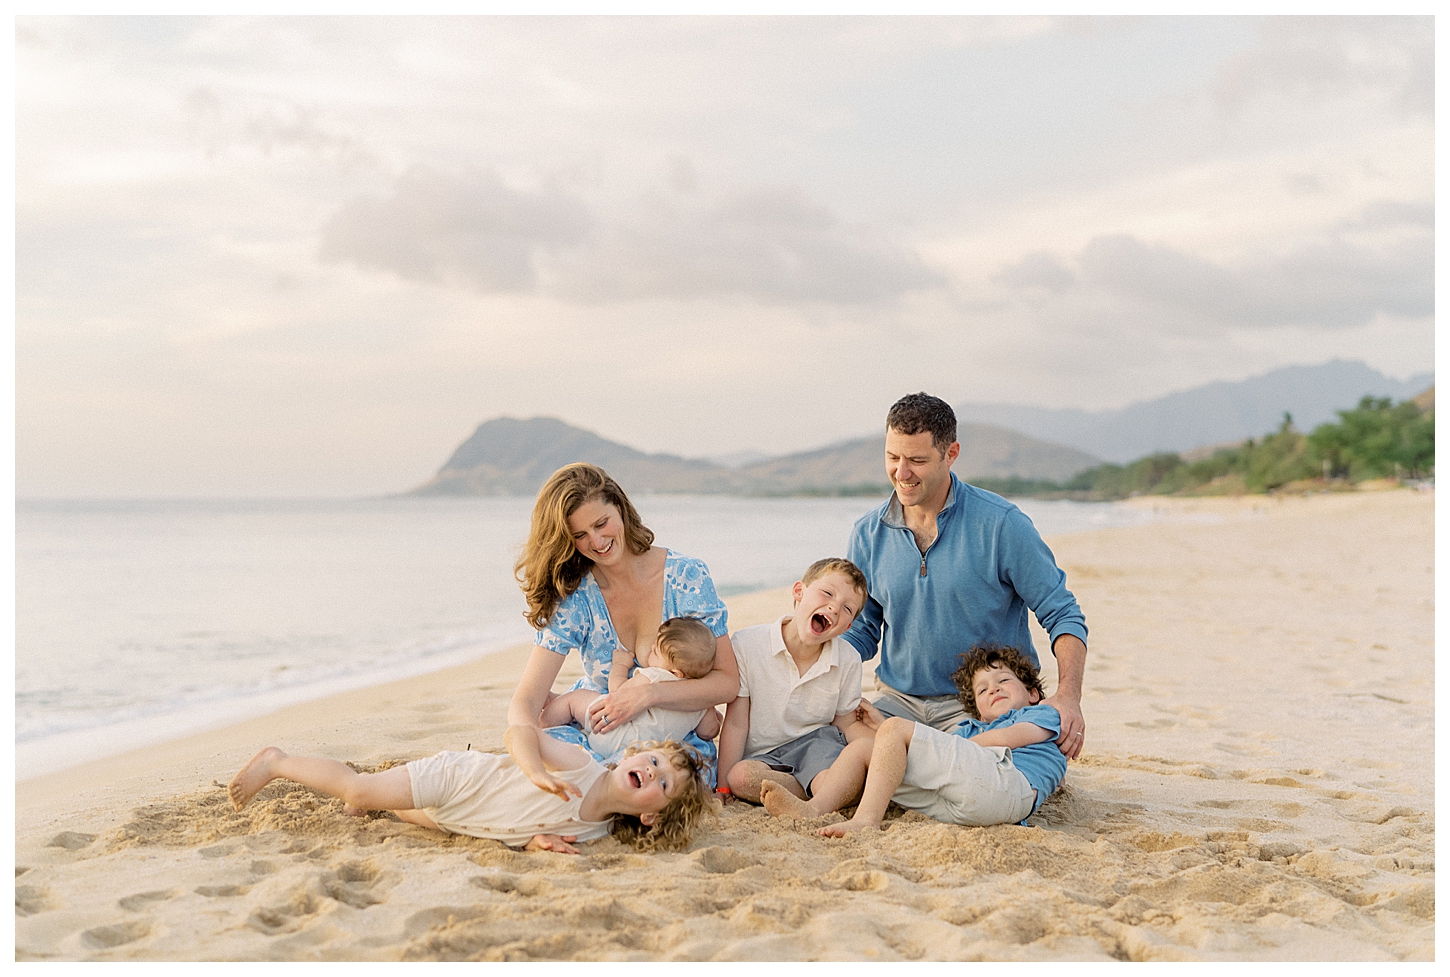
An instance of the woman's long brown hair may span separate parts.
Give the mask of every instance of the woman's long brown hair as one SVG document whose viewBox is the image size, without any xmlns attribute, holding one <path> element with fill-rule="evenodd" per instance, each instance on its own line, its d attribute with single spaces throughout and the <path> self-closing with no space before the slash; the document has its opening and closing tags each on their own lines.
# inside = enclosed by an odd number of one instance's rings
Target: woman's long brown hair
<svg viewBox="0 0 1450 977">
<path fill-rule="evenodd" d="M 636 556 L 647 553 L 654 540 L 654 533 L 644 526 L 636 510 L 618 484 L 599 467 L 586 463 L 575 463 L 556 470 L 540 491 L 533 510 L 529 535 L 515 567 L 515 575 L 527 600 L 526 621 L 536 629 L 544 629 L 559 603 L 576 589 L 593 563 L 577 550 L 568 523 L 569 517 L 585 503 L 596 499 L 614 505 L 620 513 L 626 546 Z"/>
</svg>

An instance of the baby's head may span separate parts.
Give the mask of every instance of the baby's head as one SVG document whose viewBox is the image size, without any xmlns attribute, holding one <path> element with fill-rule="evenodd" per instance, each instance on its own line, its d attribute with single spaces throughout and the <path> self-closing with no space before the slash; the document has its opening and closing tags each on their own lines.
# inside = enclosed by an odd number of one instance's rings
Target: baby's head
<svg viewBox="0 0 1450 977">
<path fill-rule="evenodd" d="M 666 669 L 686 679 L 701 678 L 709 674 L 714 667 L 716 652 L 716 636 L 702 620 L 690 617 L 676 617 L 662 622 L 655 643 L 645 664 Z"/>
<path fill-rule="evenodd" d="M 665 804 L 658 812 L 648 812 L 642 815 L 615 814 L 611 830 L 613 835 L 621 841 L 642 851 L 679 850 L 689 844 L 693 830 L 705 815 L 716 815 L 718 804 L 707 782 L 708 764 L 702 755 L 692 747 L 673 741 L 640 742 L 626 749 L 619 767 L 627 766 L 631 758 L 643 754 L 657 753 L 663 755 L 673 769 L 676 778 Z"/>
<path fill-rule="evenodd" d="M 1044 697 L 1037 669 L 1021 651 L 1013 647 L 991 644 L 978 644 L 960 657 L 960 667 L 951 675 L 958 690 L 958 697 L 967 713 L 973 718 L 988 722 L 994 721 L 1010 711 L 1040 702 Z"/>
</svg>

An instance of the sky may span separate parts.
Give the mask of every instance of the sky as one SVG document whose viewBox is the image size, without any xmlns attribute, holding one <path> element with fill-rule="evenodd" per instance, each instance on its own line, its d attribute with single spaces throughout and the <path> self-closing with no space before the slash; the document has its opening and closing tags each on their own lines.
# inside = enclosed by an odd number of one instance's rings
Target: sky
<svg viewBox="0 0 1450 977">
<path fill-rule="evenodd" d="M 1434 369 L 1434 29 L 1430 18 L 434 17 L 18 17 L 15 42 L 16 490 L 20 497 L 359 496 L 403 491 L 427 480 L 483 420 L 550 415 L 638 448 L 695 457 L 804 450 L 876 430 L 897 396 L 923 389 L 949 400 L 1103 409 L 1288 365 L 1356 358 L 1398 379 Z"/>
</svg>

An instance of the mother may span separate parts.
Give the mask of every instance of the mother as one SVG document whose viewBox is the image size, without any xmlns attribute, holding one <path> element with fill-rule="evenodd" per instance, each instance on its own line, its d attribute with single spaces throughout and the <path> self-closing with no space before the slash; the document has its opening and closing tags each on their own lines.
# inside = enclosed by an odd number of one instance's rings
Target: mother
<svg viewBox="0 0 1450 977">
<path fill-rule="evenodd" d="M 536 644 L 508 709 L 508 725 L 537 725 L 553 684 L 570 650 L 579 650 L 585 675 L 574 687 L 608 692 L 611 669 L 629 669 L 636 653 L 645 656 L 663 619 L 678 616 L 700 617 L 717 637 L 715 668 L 703 678 L 634 686 L 608 695 L 591 706 L 597 731 L 607 731 L 657 705 L 683 712 L 709 708 L 733 698 L 738 690 L 738 671 L 728 635 L 727 614 L 704 563 L 652 544 L 654 537 L 617 483 L 594 464 L 575 463 L 556 471 L 541 489 L 533 511 L 529 536 L 515 570 L 529 605 L 525 617 L 537 630 Z M 715 748 L 692 735 L 686 740 L 713 759 Z M 572 727 L 561 727 L 560 737 L 588 746 Z"/>
</svg>

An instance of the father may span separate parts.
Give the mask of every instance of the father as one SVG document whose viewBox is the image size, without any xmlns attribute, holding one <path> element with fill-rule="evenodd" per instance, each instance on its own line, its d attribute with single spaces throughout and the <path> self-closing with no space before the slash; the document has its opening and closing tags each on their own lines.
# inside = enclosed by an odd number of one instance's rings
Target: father
<svg viewBox="0 0 1450 977">
<path fill-rule="evenodd" d="M 883 715 L 900 716 L 947 731 L 968 717 L 957 698 L 952 676 L 961 653 L 979 642 L 1018 647 L 1037 664 L 1026 613 L 1030 607 L 1049 636 L 1060 674 L 1056 692 L 1044 701 L 1057 709 L 1062 721 L 1057 746 L 1069 759 L 1079 756 L 1085 730 L 1080 703 L 1087 648 L 1085 619 L 1052 554 L 1026 515 L 1005 499 L 962 482 L 950 469 L 960 452 L 954 411 L 941 399 L 922 393 L 902 397 L 887 413 L 885 468 L 895 492 L 885 504 L 856 521 L 847 555 L 867 575 L 871 594 L 845 637 L 866 660 L 882 653 L 876 673 L 883 695 L 874 702 Z"/>
</svg>

